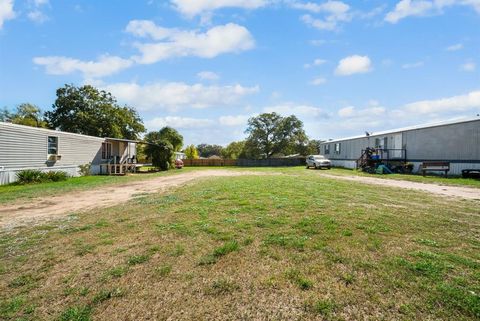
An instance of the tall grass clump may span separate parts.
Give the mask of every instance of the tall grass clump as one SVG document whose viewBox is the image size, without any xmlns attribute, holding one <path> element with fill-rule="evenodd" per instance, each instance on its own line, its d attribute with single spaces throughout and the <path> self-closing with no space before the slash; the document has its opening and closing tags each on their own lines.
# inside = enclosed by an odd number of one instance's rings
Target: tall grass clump
<svg viewBox="0 0 480 321">
<path fill-rule="evenodd" d="M 40 182 L 44 180 L 44 173 L 38 170 L 22 170 L 16 174 L 17 176 L 17 183 L 20 184 L 27 184 L 36 183 Z"/>
</svg>

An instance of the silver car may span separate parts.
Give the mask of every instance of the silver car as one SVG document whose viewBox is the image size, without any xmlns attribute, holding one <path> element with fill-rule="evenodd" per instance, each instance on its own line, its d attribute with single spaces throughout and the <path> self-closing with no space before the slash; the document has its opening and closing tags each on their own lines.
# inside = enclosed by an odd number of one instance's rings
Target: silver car
<svg viewBox="0 0 480 321">
<path fill-rule="evenodd" d="M 325 168 L 330 169 L 331 167 L 331 161 L 323 156 L 324 155 L 309 155 L 306 159 L 306 167 L 308 168 L 312 167 L 317 168 Z"/>
</svg>

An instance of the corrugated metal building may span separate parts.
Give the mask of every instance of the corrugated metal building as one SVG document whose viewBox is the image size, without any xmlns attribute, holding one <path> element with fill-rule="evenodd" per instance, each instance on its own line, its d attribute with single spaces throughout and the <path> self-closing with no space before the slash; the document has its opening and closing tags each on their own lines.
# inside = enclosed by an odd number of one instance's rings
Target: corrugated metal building
<svg viewBox="0 0 480 321">
<path fill-rule="evenodd" d="M 103 165 L 114 157 L 118 157 L 119 161 L 133 157 L 136 153 L 136 141 L 107 138 L 102 138 L 72 133 L 0 122 L 0 184 L 6 184 L 16 181 L 16 172 L 27 169 L 36 169 L 44 171 L 59 170 L 67 172 L 70 176 L 78 176 L 78 166 L 91 163 L 91 174 L 99 174 Z"/>
<path fill-rule="evenodd" d="M 424 161 L 441 161 L 450 162 L 450 174 L 460 175 L 462 169 L 480 169 L 480 117 L 415 126 L 380 132 L 367 135 L 330 140 L 321 144 L 321 153 L 332 160 L 332 165 L 341 167 L 356 168 L 356 161 L 367 147 L 378 148 L 390 150 L 390 158 L 404 159 L 409 162 L 414 164 L 414 172 L 418 172 L 420 164 Z"/>
</svg>

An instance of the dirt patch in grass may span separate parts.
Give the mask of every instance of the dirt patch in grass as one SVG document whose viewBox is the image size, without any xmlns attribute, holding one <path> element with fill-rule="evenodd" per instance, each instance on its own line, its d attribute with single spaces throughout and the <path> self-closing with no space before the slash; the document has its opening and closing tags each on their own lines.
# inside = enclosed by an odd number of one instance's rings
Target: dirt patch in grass
<svg viewBox="0 0 480 321">
<path fill-rule="evenodd" d="M 322 176 L 335 179 L 339 179 L 361 183 L 408 189 L 418 190 L 438 195 L 443 195 L 443 196 L 464 198 L 465 199 L 480 200 L 480 189 L 471 187 L 452 186 L 432 184 L 433 183 L 424 183 L 400 180 L 391 180 L 372 177 L 358 176 L 334 175 L 326 173 L 321 173 Z"/>
<path fill-rule="evenodd" d="M 158 177 L 147 180 L 131 182 L 116 186 L 110 186 L 72 193 L 63 194 L 56 196 L 42 197 L 30 200 L 23 200 L 14 204 L 0 205 L 0 228 L 12 228 L 20 225 L 31 224 L 37 224 L 52 219 L 66 216 L 73 213 L 88 211 L 97 208 L 104 208 L 124 203 L 135 197 L 149 194 L 157 192 L 164 192 L 168 190 L 185 184 L 196 179 L 208 177 L 252 175 L 261 175 L 266 174 L 261 172 L 245 171 L 215 170 L 204 170 L 200 171 L 193 171 L 171 176 Z"/>
</svg>

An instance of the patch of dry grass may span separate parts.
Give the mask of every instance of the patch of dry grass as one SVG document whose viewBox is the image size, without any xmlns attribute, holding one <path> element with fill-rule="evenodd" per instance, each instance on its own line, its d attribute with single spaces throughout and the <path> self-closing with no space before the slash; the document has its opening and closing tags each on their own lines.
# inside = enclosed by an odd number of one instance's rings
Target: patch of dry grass
<svg viewBox="0 0 480 321">
<path fill-rule="evenodd" d="M 354 170 L 342 168 L 332 168 L 332 170 L 327 172 L 330 174 L 337 175 L 353 175 L 378 178 L 398 180 L 402 180 L 414 182 L 434 184 L 450 186 L 462 186 L 476 188 L 480 188 L 480 179 L 468 178 L 464 178 L 460 176 L 452 175 L 447 176 L 449 177 L 444 177 L 442 172 L 430 172 L 427 176 L 423 176 L 420 174 L 387 174 L 385 175 L 371 174 L 357 170 Z"/>
<path fill-rule="evenodd" d="M 418 192 L 368 186 L 313 176 L 300 169 L 288 171 L 292 175 L 213 178 L 164 194 L 149 195 L 122 206 L 73 215 L 69 220 L 53 222 L 47 225 L 1 232 L 0 241 L 0 314 L 4 320 L 119 320 L 126 319 L 223 320 L 227 319 L 264 320 L 356 320 L 363 319 L 414 320 L 471 320 L 480 317 L 480 213 L 477 202 L 439 198 Z"/>
</svg>

